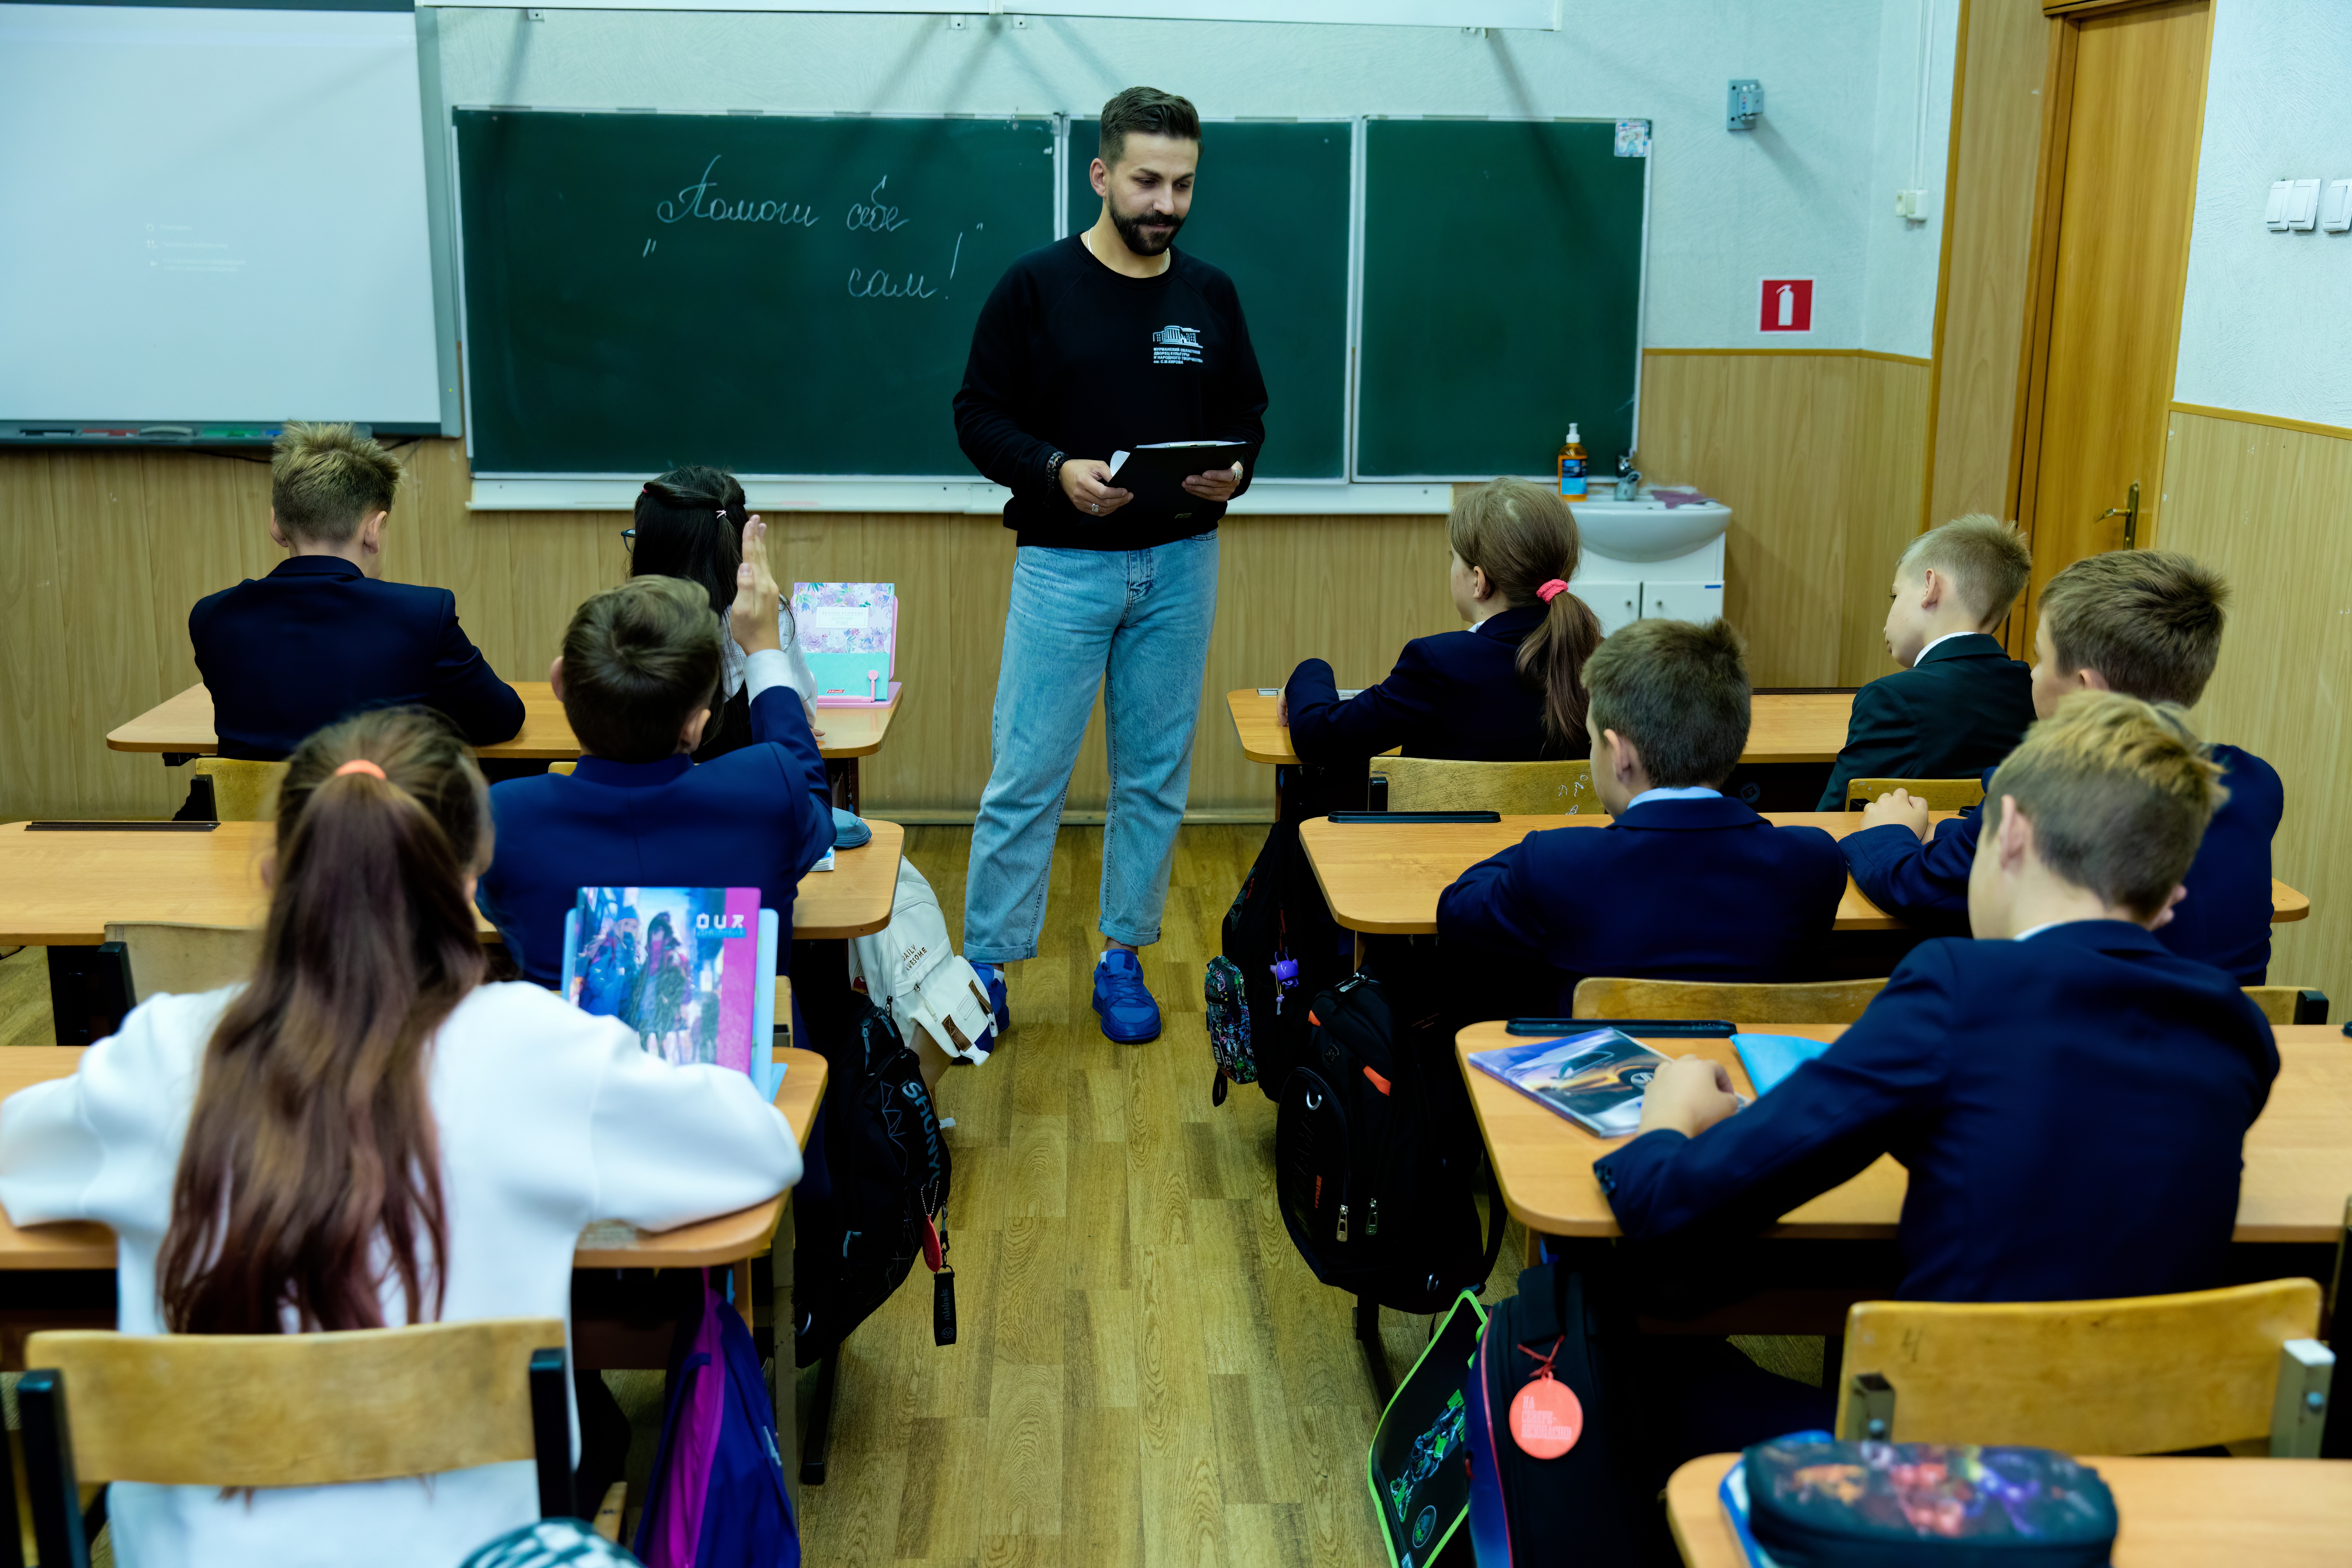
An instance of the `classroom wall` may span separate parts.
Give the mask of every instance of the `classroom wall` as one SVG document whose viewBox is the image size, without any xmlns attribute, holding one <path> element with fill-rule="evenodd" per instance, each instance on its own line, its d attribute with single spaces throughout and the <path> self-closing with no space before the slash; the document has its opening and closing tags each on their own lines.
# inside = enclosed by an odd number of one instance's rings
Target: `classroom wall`
<svg viewBox="0 0 2352 1568">
<path fill-rule="evenodd" d="M 2262 218 L 2270 184 L 2283 178 L 2352 179 L 2352 120 L 2343 109 L 2344 83 L 2352 74 L 2352 8 L 2335 0 L 2215 0 L 2210 62 L 2174 396 L 2184 403 L 2352 427 L 2352 356 L 2346 353 L 2345 311 L 2352 303 L 2352 234 L 2270 232 Z"/>
<path fill-rule="evenodd" d="M 1962 0 L 1883 0 L 1875 87 L 1874 142 L 1860 211 L 1866 237 L 1864 316 L 1858 347 L 1922 358 L 1934 353 L 1934 321 L 1945 220 L 1947 173 Z M 1895 192 L 1912 187 L 1927 192 L 1927 220 L 1915 223 L 1895 213 Z"/>
<path fill-rule="evenodd" d="M 2198 715 L 2207 734 L 2251 749 L 2277 766 L 2286 785 L 2286 815 L 2273 846 L 2275 875 L 2313 898 L 2313 918 L 2278 931 L 2271 979 L 2327 990 L 2339 1019 L 2352 1013 L 2352 831 L 2343 810 L 2352 753 L 2344 716 L 2352 661 L 2352 369 L 2346 364 L 2344 318 L 2352 302 L 2352 235 L 2269 233 L 2261 219 L 2269 183 L 2284 177 L 2352 178 L 2352 123 L 2340 110 L 2341 83 L 2352 71 L 2352 9 L 2326 0 L 2217 0 L 2159 536 L 2154 542 L 2206 559 L 2227 574 L 2234 591 L 2223 656 Z"/>
<path fill-rule="evenodd" d="M 1758 287 L 1763 275 L 1816 277 L 1814 346 L 1878 347 L 1923 355 L 1931 328 L 1937 246 L 1910 234 L 1874 249 L 1874 214 L 1892 219 L 1892 190 L 1874 170 L 1882 142 L 1910 162 L 1916 47 L 1897 38 L 1889 64 L 1881 34 L 1916 26 L 1921 0 L 1670 0 L 1634 8 L 1605 0 L 1563 0 L 1559 31 L 1538 31 L 967 16 L 960 31 L 938 16 L 572 11 L 466 10 L 439 13 L 444 90 L 450 103 L 713 110 L 746 109 L 883 112 L 1095 111 L 1111 93 L 1139 79 L 1188 94 L 1205 115 L 1473 114 L 1650 118 L 1654 140 L 1645 343 L 1670 347 L 1757 344 Z M 1766 115 L 1752 134 L 1724 130 L 1727 81 L 1737 76 L 1764 82 Z M 1933 0 L 1937 27 L 1950 33 L 1959 0 Z M 1213 136 L 1201 199 L 1213 199 Z M 1937 169 L 1946 112 L 1937 111 Z M 1949 45 L 1938 68 L 1948 93 Z"/>
</svg>

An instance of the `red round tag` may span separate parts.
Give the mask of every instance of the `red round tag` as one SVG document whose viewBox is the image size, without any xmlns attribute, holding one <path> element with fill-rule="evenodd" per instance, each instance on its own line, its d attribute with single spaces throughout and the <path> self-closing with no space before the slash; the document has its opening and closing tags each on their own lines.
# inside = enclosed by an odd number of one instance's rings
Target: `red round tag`
<svg viewBox="0 0 2352 1568">
<path fill-rule="evenodd" d="M 1570 1450 L 1580 1436 L 1583 1419 L 1580 1403 L 1572 1389 L 1550 1376 L 1540 1376 L 1525 1385 L 1512 1402 L 1509 1413 L 1510 1429 L 1515 1441 L 1527 1454 L 1540 1459 L 1557 1458 Z"/>
</svg>

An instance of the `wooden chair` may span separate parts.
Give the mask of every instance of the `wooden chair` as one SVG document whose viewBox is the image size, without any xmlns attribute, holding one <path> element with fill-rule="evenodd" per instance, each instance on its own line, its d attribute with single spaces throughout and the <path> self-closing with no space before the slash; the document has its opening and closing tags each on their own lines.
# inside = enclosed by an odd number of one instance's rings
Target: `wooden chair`
<svg viewBox="0 0 2352 1568">
<path fill-rule="evenodd" d="M 200 994 L 244 978 L 253 971 L 261 933 L 258 928 L 150 922 L 109 922 L 100 952 L 117 956 L 121 965 L 122 999 L 132 1006 L 152 995 Z"/>
<path fill-rule="evenodd" d="M 1387 777 L 1389 811 L 1492 810 L 1506 815 L 1604 815 L 1604 809 L 1592 784 L 1590 763 L 1584 760 L 1537 762 L 1467 762 L 1424 758 L 1384 757 L 1372 763 L 1372 773 Z"/>
<path fill-rule="evenodd" d="M 576 765 L 576 759 L 566 759 L 549 762 L 546 771 L 551 773 L 569 775 L 574 772 Z"/>
<path fill-rule="evenodd" d="M 2275 1025 L 2326 1025 L 2329 1020 L 2329 1002 L 2326 993 L 2316 989 L 2279 985 L 2244 986 L 2245 994 L 2261 1010 L 2267 1020 Z"/>
<path fill-rule="evenodd" d="M 1573 1018 L 1660 1019 L 1724 1019 L 1745 1025 L 1853 1023 L 1887 982 L 1882 978 L 1795 984 L 1743 984 L 1591 977 L 1579 982 L 1570 1003 Z"/>
<path fill-rule="evenodd" d="M 191 774 L 210 780 L 215 819 L 222 821 L 263 821 L 274 819 L 277 791 L 287 771 L 287 763 L 201 756 L 189 764 Z"/>
<path fill-rule="evenodd" d="M 1845 808 L 1853 810 L 1875 802 L 1881 795 L 1899 788 L 1927 804 L 1930 810 L 1961 810 L 1980 804 L 1985 796 L 1981 778 L 1947 779 L 1857 778 L 1848 781 Z"/>
<path fill-rule="evenodd" d="M 2322 1292 L 2315 1280 L 2299 1279 L 2139 1299 L 2000 1304 L 1866 1301 L 1853 1304 L 1847 1320 L 1838 1430 L 1843 1438 L 2039 1446 L 2070 1453 L 2133 1455 L 2166 1452 L 2267 1437 L 2274 1458 L 2317 1457 L 2334 1357 L 2316 1339 Z"/>
<path fill-rule="evenodd" d="M 39 1562 L 80 1568 L 89 1562 L 78 1487 L 121 1480 L 229 1489 L 304 1487 L 415 1477 L 491 1463 L 535 1460 L 541 1517 L 574 1516 L 563 1327 L 557 1319 L 504 1319 L 382 1330 L 285 1335 L 127 1335 L 98 1331 L 49 1331 L 29 1336 L 18 1392 L 26 1483 Z"/>
</svg>

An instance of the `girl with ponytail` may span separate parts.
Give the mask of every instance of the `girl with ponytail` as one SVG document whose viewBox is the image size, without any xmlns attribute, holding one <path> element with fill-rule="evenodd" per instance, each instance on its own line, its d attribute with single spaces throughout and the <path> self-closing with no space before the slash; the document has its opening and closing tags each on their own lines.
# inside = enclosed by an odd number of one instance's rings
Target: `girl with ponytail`
<svg viewBox="0 0 2352 1568">
<path fill-rule="evenodd" d="M 585 1015 L 530 984 L 488 984 L 471 896 L 491 844 L 482 777 L 447 721 L 420 709 L 368 711 L 311 736 L 290 758 L 265 878 L 271 894 L 257 965 L 247 979 L 204 994 L 152 996 L 83 1057 L 74 1076 L 23 1089 L 0 1105 L 0 1201 L 16 1225 L 81 1219 L 108 1225 L 119 1237 L 119 1326 L 124 1333 L 295 1333 L 511 1316 L 568 1317 L 573 1249 L 583 1226 L 605 1217 L 660 1229 L 762 1202 L 800 1176 L 793 1133 L 740 1072 L 670 1065 L 645 1054 L 625 1025 Z M 109 1505 L 119 1556 L 126 1562 L 454 1564 L 482 1542 L 538 1516 L 533 1467 L 522 1462 L 410 1480 L 223 1496 L 216 1489 L 116 1484 Z"/>
<path fill-rule="evenodd" d="M 1294 749 L 1304 763 L 1353 764 L 1398 746 L 1409 756 L 1485 761 L 1583 758 L 1590 753 L 1581 667 L 1602 640 L 1598 618 L 1567 586 L 1578 569 L 1580 543 L 1569 503 L 1544 485 L 1502 478 L 1471 489 L 1449 516 L 1450 588 L 1456 609 L 1472 628 L 1409 641 L 1389 678 L 1343 702 L 1328 662 L 1311 658 L 1297 667 L 1285 691 L 1284 707 Z"/>
</svg>

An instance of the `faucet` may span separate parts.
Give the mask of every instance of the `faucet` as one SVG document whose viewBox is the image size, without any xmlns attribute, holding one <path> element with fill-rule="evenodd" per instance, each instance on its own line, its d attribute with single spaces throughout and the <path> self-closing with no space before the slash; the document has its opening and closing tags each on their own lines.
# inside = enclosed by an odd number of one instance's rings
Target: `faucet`
<svg viewBox="0 0 2352 1568">
<path fill-rule="evenodd" d="M 1620 456 L 1613 499 L 1620 501 L 1630 501 L 1637 499 L 1643 475 L 1632 467 L 1633 453 L 1626 453 Z"/>
</svg>

